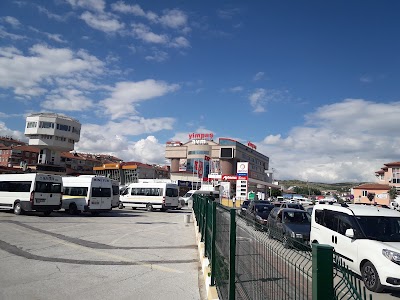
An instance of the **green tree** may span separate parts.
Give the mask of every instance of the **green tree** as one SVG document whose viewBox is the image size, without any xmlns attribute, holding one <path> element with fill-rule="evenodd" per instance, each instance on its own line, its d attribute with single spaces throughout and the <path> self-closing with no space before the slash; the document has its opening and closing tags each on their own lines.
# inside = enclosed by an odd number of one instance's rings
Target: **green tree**
<svg viewBox="0 0 400 300">
<path fill-rule="evenodd" d="M 397 191 L 395 187 L 391 187 L 391 190 L 390 188 L 389 193 L 390 199 L 392 199 L 392 200 L 396 198 L 397 196 Z"/>
<path fill-rule="evenodd" d="M 283 196 L 282 195 L 282 191 L 279 189 L 271 188 L 271 197 Z"/>
</svg>

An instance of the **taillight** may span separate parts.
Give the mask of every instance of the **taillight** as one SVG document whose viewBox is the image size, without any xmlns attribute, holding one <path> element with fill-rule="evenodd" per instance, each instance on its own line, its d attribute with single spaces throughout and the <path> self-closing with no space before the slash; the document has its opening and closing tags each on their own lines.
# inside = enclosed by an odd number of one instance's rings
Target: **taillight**
<svg viewBox="0 0 400 300">
<path fill-rule="evenodd" d="M 30 195 L 30 201 L 33 205 L 34 199 L 34 191 L 32 191 Z"/>
<path fill-rule="evenodd" d="M 165 203 L 165 197 L 163 197 L 163 201 L 162 201 L 164 205 Z"/>
</svg>

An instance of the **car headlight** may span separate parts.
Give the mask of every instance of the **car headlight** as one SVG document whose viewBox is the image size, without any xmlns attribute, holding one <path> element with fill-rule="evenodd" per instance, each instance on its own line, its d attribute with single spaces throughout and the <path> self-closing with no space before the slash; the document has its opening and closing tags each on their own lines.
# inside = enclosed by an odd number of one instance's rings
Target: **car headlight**
<svg viewBox="0 0 400 300">
<path fill-rule="evenodd" d="M 400 253 L 391 250 L 385 249 L 383 249 L 382 252 L 383 255 L 388 259 L 395 263 L 400 265 Z"/>
<path fill-rule="evenodd" d="M 299 238 L 299 239 L 303 238 L 303 235 L 298 233 L 292 232 L 291 235 L 292 238 Z"/>
</svg>

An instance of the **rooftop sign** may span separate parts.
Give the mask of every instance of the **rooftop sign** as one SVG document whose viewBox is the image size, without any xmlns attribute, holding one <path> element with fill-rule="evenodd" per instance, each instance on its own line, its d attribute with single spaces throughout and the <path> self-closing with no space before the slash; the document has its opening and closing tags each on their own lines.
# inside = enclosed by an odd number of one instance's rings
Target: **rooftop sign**
<svg viewBox="0 0 400 300">
<path fill-rule="evenodd" d="M 257 149 L 257 146 L 249 141 L 247 144 L 247 146 L 255 150 Z"/>
<path fill-rule="evenodd" d="M 212 134 L 214 133 L 193 133 L 189 134 L 189 140 L 194 140 L 192 139 L 201 140 L 212 140 L 214 135 Z"/>
</svg>

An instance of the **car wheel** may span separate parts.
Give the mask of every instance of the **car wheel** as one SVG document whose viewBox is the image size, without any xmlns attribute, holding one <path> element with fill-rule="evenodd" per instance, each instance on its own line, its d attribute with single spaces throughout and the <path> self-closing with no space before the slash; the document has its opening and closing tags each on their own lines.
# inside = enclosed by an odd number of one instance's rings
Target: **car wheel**
<svg viewBox="0 0 400 300">
<path fill-rule="evenodd" d="M 69 206 L 69 214 L 72 215 L 76 215 L 77 213 L 77 207 L 75 203 L 71 203 Z"/>
<path fill-rule="evenodd" d="M 371 291 L 376 292 L 382 292 L 384 288 L 380 283 L 380 279 L 378 273 L 376 269 L 372 263 L 368 261 L 362 267 L 362 278 L 366 288 Z"/>
<path fill-rule="evenodd" d="M 123 209 L 124 207 L 122 203 L 119 203 L 118 207 L 119 209 Z"/>
<path fill-rule="evenodd" d="M 22 210 L 20 202 L 16 202 L 14 205 L 14 209 L 13 210 L 15 215 L 19 215 L 23 214 L 23 210 Z"/>
<path fill-rule="evenodd" d="M 136 210 L 136 207 L 132 207 L 132 210 Z"/>
<path fill-rule="evenodd" d="M 146 208 L 148 212 L 149 210 L 150 212 L 153 211 L 153 206 L 151 204 L 147 204 Z"/>
</svg>

